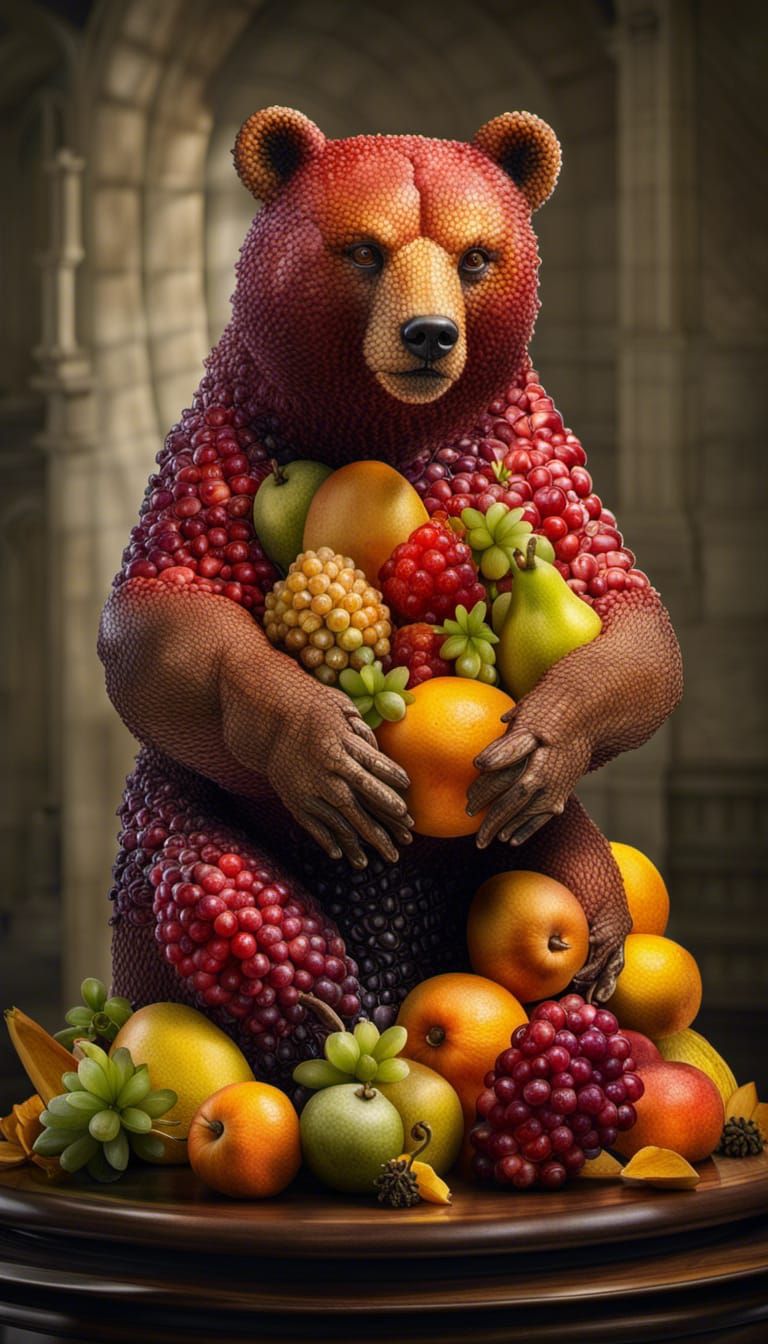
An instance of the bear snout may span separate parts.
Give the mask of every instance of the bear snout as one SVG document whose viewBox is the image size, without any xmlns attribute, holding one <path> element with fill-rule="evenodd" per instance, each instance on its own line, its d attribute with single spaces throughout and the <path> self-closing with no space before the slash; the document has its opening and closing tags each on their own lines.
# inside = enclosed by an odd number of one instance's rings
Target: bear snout
<svg viewBox="0 0 768 1344">
<path fill-rule="evenodd" d="M 408 352 L 421 359 L 426 367 L 443 358 L 452 350 L 459 338 L 459 330 L 457 325 L 451 318 L 442 316 L 418 316 L 410 319 L 402 325 L 400 331 L 401 339 Z"/>
</svg>

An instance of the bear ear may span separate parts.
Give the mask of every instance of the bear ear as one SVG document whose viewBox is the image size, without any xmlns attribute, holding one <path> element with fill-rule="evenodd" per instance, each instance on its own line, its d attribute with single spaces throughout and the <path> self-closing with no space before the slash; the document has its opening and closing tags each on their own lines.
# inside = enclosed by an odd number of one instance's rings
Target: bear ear
<svg viewBox="0 0 768 1344">
<path fill-rule="evenodd" d="M 532 210 L 536 210 L 552 193 L 559 173 L 561 162 L 560 144 L 550 126 L 534 114 L 520 111 L 502 114 L 484 124 L 475 134 L 472 144 L 502 168 L 516 184 L 528 201 Z"/>
<path fill-rule="evenodd" d="M 308 159 L 321 153 L 326 143 L 326 138 L 316 125 L 301 113 L 293 109 L 280 106 L 272 106 L 255 113 L 244 123 L 239 132 L 232 152 L 237 172 L 244 185 L 258 200 L 269 201 Z"/>
</svg>

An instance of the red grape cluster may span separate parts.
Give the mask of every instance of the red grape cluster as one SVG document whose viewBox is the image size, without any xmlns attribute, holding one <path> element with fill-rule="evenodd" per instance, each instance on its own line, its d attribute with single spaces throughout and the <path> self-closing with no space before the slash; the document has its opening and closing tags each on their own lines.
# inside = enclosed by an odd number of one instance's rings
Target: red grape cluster
<svg viewBox="0 0 768 1344">
<path fill-rule="evenodd" d="M 420 457 L 407 473 L 431 515 L 440 509 L 454 516 L 470 505 L 484 513 L 497 498 L 512 508 L 520 508 L 533 530 L 547 536 L 555 549 L 556 567 L 572 589 L 590 605 L 606 593 L 650 586 L 646 575 L 634 567 L 636 557 L 624 545 L 614 517 L 592 490 L 592 479 L 585 465 L 587 456 L 578 438 L 564 426 L 561 416 L 539 382 L 535 370 L 529 370 L 525 386 L 511 386 L 504 397 L 493 402 L 477 427 L 477 434 L 437 450 L 433 457 Z"/>
<path fill-rule="evenodd" d="M 256 537 L 252 520 L 253 497 L 269 468 L 267 450 L 257 443 L 246 409 L 215 405 L 185 412 L 181 423 L 170 432 L 158 460 L 161 470 L 151 477 L 138 524 L 133 528 L 117 583 L 134 577 L 159 578 L 171 583 L 192 583 L 197 587 L 222 595 L 262 616 L 265 595 L 278 576 Z"/>
<path fill-rule="evenodd" d="M 331 1006 L 344 1018 L 353 1019 L 361 1009 L 356 965 L 345 956 L 345 943 L 319 910 L 311 909 L 255 860 L 234 852 L 223 852 L 204 838 L 197 846 L 192 835 L 176 858 L 159 858 L 148 873 L 154 892 L 155 938 L 162 947 L 164 957 L 197 994 L 205 1007 L 222 1009 L 255 1036 L 254 1046 L 266 1053 L 274 1052 L 278 1039 L 288 1035 L 306 1016 L 298 995 L 308 991 Z"/>
<path fill-rule="evenodd" d="M 436 633 L 432 626 L 425 623 L 416 623 L 403 626 L 396 630 L 393 637 L 391 660 L 393 666 L 406 666 L 409 670 L 409 678 L 408 685 L 410 689 L 434 677 L 440 677 L 453 674 L 454 670 L 453 664 L 441 658 L 439 654 L 440 648 L 445 641 L 445 635 Z"/>
<path fill-rule="evenodd" d="M 579 994 L 569 994 L 559 1001 L 545 1001 L 536 1007 L 529 1022 L 512 1033 L 510 1047 L 501 1053 L 485 1079 L 486 1086 L 476 1102 L 479 1121 L 470 1136 L 476 1150 L 471 1163 L 477 1178 L 520 1189 L 536 1186 L 556 1190 L 585 1163 L 613 1144 L 620 1130 L 629 1130 L 637 1119 L 634 1104 L 642 1095 L 645 1087 L 633 1068 L 630 1042 L 621 1034 L 614 1014 L 588 1003 Z"/>
<path fill-rule="evenodd" d="M 486 591 L 479 579 L 469 546 L 441 521 L 434 519 L 413 531 L 407 541 L 399 544 L 381 568 L 379 578 L 384 599 L 394 616 L 401 621 L 437 624 L 453 615 L 457 606 L 462 603 L 469 611 L 478 602 L 486 599 Z"/>
</svg>

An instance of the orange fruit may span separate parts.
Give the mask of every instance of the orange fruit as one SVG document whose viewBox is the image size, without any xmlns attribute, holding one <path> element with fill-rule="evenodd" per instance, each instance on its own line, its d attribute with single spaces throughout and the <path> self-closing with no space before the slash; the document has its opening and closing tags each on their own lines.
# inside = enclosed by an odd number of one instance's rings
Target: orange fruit
<svg viewBox="0 0 768 1344">
<path fill-rule="evenodd" d="M 633 923 L 631 932 L 661 935 L 665 933 L 669 917 L 670 901 L 666 885 L 658 869 L 641 851 L 627 844 L 611 841 L 610 846 L 615 860 L 620 870 Z"/>
<path fill-rule="evenodd" d="M 376 731 L 381 749 L 404 768 L 411 781 L 406 797 L 416 833 L 437 837 L 456 837 L 475 833 L 481 825 L 484 811 L 471 818 L 466 812 L 467 790 L 478 774 L 473 759 L 505 730 L 500 717 L 514 706 L 514 701 L 498 688 L 458 676 L 432 678 L 413 689 L 414 700 L 400 722 L 383 722 Z"/>
<path fill-rule="evenodd" d="M 628 1130 L 619 1132 L 612 1147 L 624 1156 L 630 1157 L 646 1146 L 668 1147 L 690 1162 L 697 1162 L 709 1156 L 718 1145 L 724 1124 L 724 1109 L 721 1096 L 714 1082 L 701 1070 L 692 1065 L 661 1061 L 644 1068 L 638 1073 L 646 1090 L 634 1104 L 638 1121 Z"/>
<path fill-rule="evenodd" d="M 197 1175 L 213 1189 L 235 1198 L 266 1198 L 280 1193 L 296 1175 L 301 1163 L 301 1150 L 299 1120 L 297 1113 L 285 1094 L 269 1084 L 254 1081 L 231 1084 L 214 1093 L 198 1109 L 191 1121 L 187 1144 L 190 1164 Z"/>
<path fill-rule="evenodd" d="M 496 874 L 479 888 L 470 907 L 467 930 L 468 949 L 473 970 L 502 985 L 524 1003 L 550 997 L 562 991 L 586 962 L 589 944 L 588 922 L 580 903 L 568 888 L 552 878 L 533 871 L 520 870 Z"/>
<path fill-rule="evenodd" d="M 427 510 L 413 486 L 393 467 L 377 460 L 364 460 L 350 463 L 332 473 L 314 493 L 305 522 L 302 549 L 316 550 L 325 545 L 352 558 L 372 585 L 378 586 L 379 570 L 399 543 L 406 541 L 411 532 L 429 520 Z"/>
<path fill-rule="evenodd" d="M 690 1026 L 700 1008 L 702 997 L 702 983 L 698 965 L 690 952 L 672 940 L 658 935 L 630 933 L 625 940 L 625 964 L 618 978 L 614 993 L 605 1005 L 617 1016 L 620 1024 L 656 1040 L 681 1031 Z"/>
<path fill-rule="evenodd" d="M 516 998 L 500 985 L 486 978 L 468 973 L 448 972 L 427 979 L 410 991 L 400 1008 L 397 1021 L 408 1030 L 408 1056 L 436 1071 L 449 1081 L 460 1097 L 466 1123 L 474 1123 L 476 1099 L 483 1088 L 485 1073 L 493 1067 L 498 1054 L 509 1046 L 512 1032 L 528 1020 L 525 1010 Z"/>
</svg>

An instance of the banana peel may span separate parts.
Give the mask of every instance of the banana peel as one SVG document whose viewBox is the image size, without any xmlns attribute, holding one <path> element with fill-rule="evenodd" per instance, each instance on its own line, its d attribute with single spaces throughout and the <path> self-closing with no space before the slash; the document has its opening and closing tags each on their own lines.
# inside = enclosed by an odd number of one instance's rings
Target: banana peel
<svg viewBox="0 0 768 1344">
<path fill-rule="evenodd" d="M 63 1089 L 61 1080 L 63 1074 L 76 1068 L 76 1058 L 40 1025 L 21 1010 L 14 1006 L 5 1010 L 4 1016 L 11 1040 L 21 1063 L 35 1091 L 47 1106 L 52 1097 L 62 1094 Z"/>
</svg>

